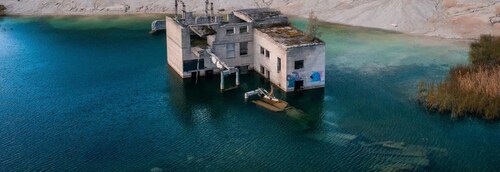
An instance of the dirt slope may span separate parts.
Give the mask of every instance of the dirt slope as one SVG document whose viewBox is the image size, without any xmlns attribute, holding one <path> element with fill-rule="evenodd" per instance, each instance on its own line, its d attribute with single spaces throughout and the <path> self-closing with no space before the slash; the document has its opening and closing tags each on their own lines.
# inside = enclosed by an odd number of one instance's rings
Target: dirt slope
<svg viewBox="0 0 500 172">
<path fill-rule="evenodd" d="M 480 34 L 491 34 L 500 35 L 500 0 L 378 0 L 238 0 L 212 0 L 215 4 L 215 8 L 227 11 L 238 8 L 257 7 L 263 7 L 268 6 L 280 9 L 286 14 L 297 16 L 306 17 L 310 11 L 315 11 L 320 19 L 324 21 L 352 25 L 385 29 L 420 35 L 434 36 L 446 38 L 476 38 Z M 165 13 L 173 11 L 174 0 L 2 0 L 0 4 L 4 4 L 7 8 L 7 13 L 17 15 L 64 15 L 113 14 L 156 13 Z M 202 11 L 204 7 L 204 0 L 185 0 L 188 10 Z"/>
</svg>

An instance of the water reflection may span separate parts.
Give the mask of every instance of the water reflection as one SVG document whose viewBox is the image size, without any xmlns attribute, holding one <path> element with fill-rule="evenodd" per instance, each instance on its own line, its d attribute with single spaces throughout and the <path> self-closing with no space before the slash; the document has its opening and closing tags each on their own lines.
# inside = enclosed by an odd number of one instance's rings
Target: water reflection
<svg viewBox="0 0 500 172">
<path fill-rule="evenodd" d="M 190 125 L 211 120 L 217 120 L 224 121 L 224 116 L 231 115 L 229 112 L 236 107 L 238 111 L 257 112 L 262 112 L 276 115 L 263 109 L 250 102 L 245 102 L 242 95 L 247 91 L 253 90 L 260 87 L 265 88 L 270 88 L 270 83 L 264 80 L 259 76 L 252 72 L 241 76 L 241 86 L 237 89 L 221 93 L 219 90 L 219 80 L 218 76 L 208 77 L 200 77 L 197 82 L 195 78 L 183 79 L 176 75 L 172 68 L 168 67 L 171 75 L 167 81 L 169 100 L 168 102 L 172 104 L 176 112 L 177 117 L 183 122 Z M 305 129 L 314 129 L 322 126 L 322 120 L 324 101 L 324 89 L 317 89 L 291 93 L 285 93 L 281 90 L 275 89 L 275 96 L 289 102 L 290 105 L 302 112 L 298 113 L 280 113 L 280 115 L 288 115 L 289 118 L 297 122 Z M 227 83 L 231 83 L 231 78 L 229 78 Z"/>
</svg>

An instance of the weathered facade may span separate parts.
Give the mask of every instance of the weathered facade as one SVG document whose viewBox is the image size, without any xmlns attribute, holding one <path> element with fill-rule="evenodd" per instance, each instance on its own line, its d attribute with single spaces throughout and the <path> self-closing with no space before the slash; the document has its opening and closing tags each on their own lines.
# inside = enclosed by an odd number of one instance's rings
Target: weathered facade
<svg viewBox="0 0 500 172">
<path fill-rule="evenodd" d="M 267 8 L 246 9 L 233 11 L 224 18 L 220 16 L 209 15 L 207 10 L 206 15 L 194 17 L 193 13 L 183 10 L 180 16 L 166 18 L 166 28 L 168 64 L 182 77 L 186 78 L 217 74 L 221 74 L 221 89 L 224 89 L 223 78 L 235 72 L 237 76 L 237 85 L 239 85 L 238 74 L 246 74 L 249 70 L 253 70 L 269 80 L 285 92 L 324 87 L 325 81 L 325 43 L 317 38 L 311 40 L 302 32 L 290 25 L 287 17 L 282 15 L 279 11 Z"/>
</svg>

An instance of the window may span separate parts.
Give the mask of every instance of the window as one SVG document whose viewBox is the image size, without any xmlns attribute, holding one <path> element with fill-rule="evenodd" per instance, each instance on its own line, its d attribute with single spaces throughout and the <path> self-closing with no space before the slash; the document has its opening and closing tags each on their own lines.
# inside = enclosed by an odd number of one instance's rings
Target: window
<svg viewBox="0 0 500 172">
<path fill-rule="evenodd" d="M 248 27 L 247 26 L 243 26 L 239 28 L 240 34 L 243 33 L 248 33 Z"/>
<path fill-rule="evenodd" d="M 265 55 L 268 59 L 270 56 L 270 52 L 267 50 L 265 50 Z"/>
<path fill-rule="evenodd" d="M 294 68 L 296 69 L 300 69 L 304 68 L 304 60 L 297 60 L 299 61 L 295 61 Z"/>
<path fill-rule="evenodd" d="M 260 68 L 260 72 L 263 74 L 265 74 L 265 67 L 261 65 Z"/>
<path fill-rule="evenodd" d="M 233 43 L 229 43 L 231 44 L 226 44 L 227 58 L 234 58 L 235 56 L 235 44 Z"/>
<path fill-rule="evenodd" d="M 248 42 L 244 42 L 240 43 L 240 56 L 243 56 L 248 55 Z"/>
<path fill-rule="evenodd" d="M 195 71 L 206 68 L 205 67 L 204 64 L 204 59 L 199 59 L 201 60 L 195 59 L 197 60 L 184 60 L 183 63 L 183 70 L 184 72 Z"/>
<path fill-rule="evenodd" d="M 233 28 L 227 28 L 226 31 L 226 35 L 231 35 L 235 33 L 234 31 L 236 30 Z"/>
<path fill-rule="evenodd" d="M 280 73 L 281 71 L 281 58 L 279 57 L 277 57 L 277 73 Z"/>
<path fill-rule="evenodd" d="M 260 50 L 260 52 L 263 56 L 265 54 L 265 50 L 261 45 Z"/>
</svg>

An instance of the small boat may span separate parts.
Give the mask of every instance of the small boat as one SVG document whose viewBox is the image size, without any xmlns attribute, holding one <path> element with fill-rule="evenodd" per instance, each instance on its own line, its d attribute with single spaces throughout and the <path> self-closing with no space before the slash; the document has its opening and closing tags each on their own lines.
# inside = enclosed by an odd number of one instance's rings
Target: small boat
<svg viewBox="0 0 500 172">
<path fill-rule="evenodd" d="M 271 87 L 271 93 L 270 93 L 265 90 L 261 88 L 259 88 L 256 90 L 245 93 L 245 99 L 247 99 L 251 96 L 255 95 L 259 95 L 260 99 L 252 101 L 254 103 L 259 106 L 274 112 L 282 112 L 286 110 L 289 106 L 288 103 L 273 96 L 273 90 Z"/>
</svg>

